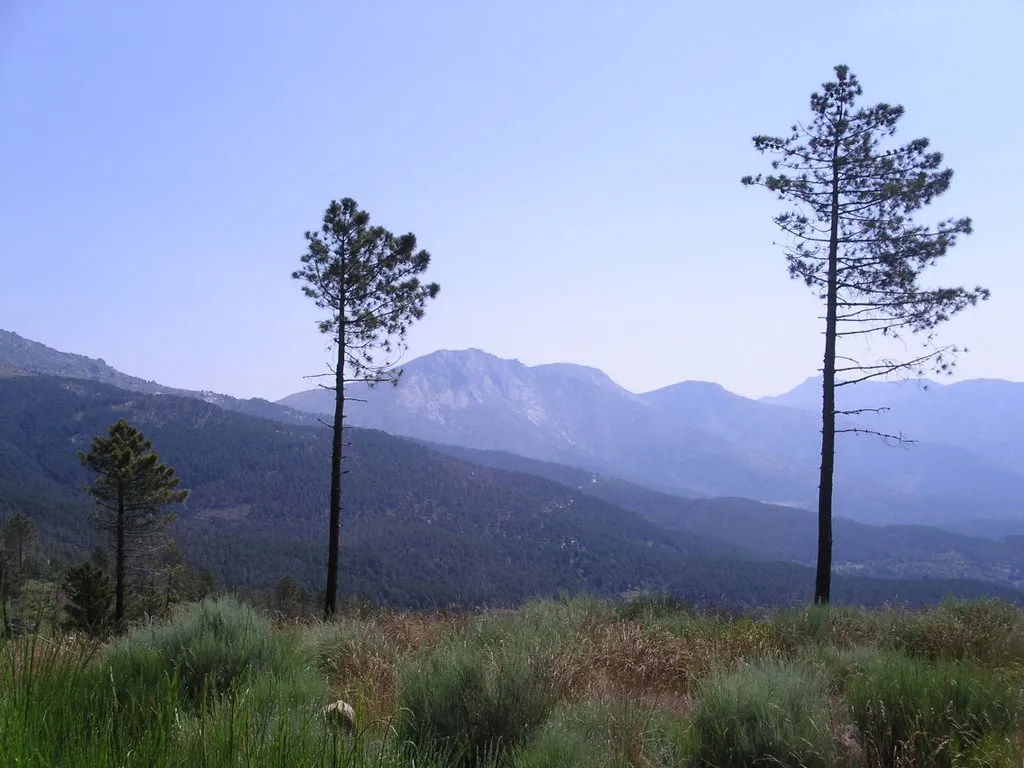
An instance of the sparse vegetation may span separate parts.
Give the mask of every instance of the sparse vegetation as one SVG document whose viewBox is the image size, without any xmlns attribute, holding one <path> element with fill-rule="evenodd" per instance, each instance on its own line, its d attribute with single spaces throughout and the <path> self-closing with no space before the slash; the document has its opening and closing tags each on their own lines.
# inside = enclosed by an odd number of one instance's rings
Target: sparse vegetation
<svg viewBox="0 0 1024 768">
<path fill-rule="evenodd" d="M 464 614 L 399 612 L 344 604 L 333 622 L 296 623 L 278 615 L 277 621 L 230 596 L 179 607 L 169 621 L 136 627 L 106 645 L 61 631 L 7 639 L 0 648 L 0 760 L 4 765 L 155 766 L 287 765 L 530 768 L 589 766 L 968 766 L 1020 764 L 1024 742 L 1020 689 L 1024 612 L 1003 602 L 949 602 L 921 611 L 869 611 L 816 606 L 755 617 L 704 612 L 663 598 L 640 598 L 624 603 L 581 598 L 534 602 L 519 610 Z M 320 708 L 340 698 L 355 706 L 357 727 L 351 735 L 325 721 Z"/>
<path fill-rule="evenodd" d="M 746 664 L 730 674 L 712 676 L 703 683 L 694 709 L 693 724 L 697 737 L 696 758 L 704 765 L 726 768 L 743 768 L 765 761 L 785 765 L 795 764 L 812 768 L 832 765 L 836 763 L 831 727 L 833 719 L 824 685 L 813 671 L 800 663 L 768 661 Z"/>
</svg>

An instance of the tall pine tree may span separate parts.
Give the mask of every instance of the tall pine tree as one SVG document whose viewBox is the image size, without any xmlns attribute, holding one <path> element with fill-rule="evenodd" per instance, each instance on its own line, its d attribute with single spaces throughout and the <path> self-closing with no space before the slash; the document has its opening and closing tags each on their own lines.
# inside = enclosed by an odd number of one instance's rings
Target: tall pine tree
<svg viewBox="0 0 1024 768">
<path fill-rule="evenodd" d="M 774 156 L 771 174 L 743 177 L 742 184 L 763 186 L 793 207 L 773 218 L 789 241 L 784 247 L 791 278 L 802 280 L 826 305 L 822 376 L 822 434 L 818 510 L 818 553 L 814 600 L 820 604 L 830 601 L 832 546 L 832 495 L 836 433 L 848 432 L 886 434 L 850 425 L 837 430 L 836 417 L 862 414 L 865 409 L 843 411 L 836 408 L 836 388 L 891 375 L 922 375 L 927 367 L 939 373 L 950 372 L 959 349 L 937 343 L 936 328 L 959 311 L 990 297 L 987 288 L 926 288 L 918 282 L 925 269 L 934 265 L 973 227 L 969 218 L 949 218 L 931 225 L 917 224 L 913 214 L 950 188 L 952 170 L 942 167 L 943 155 L 929 150 L 929 140 L 921 137 L 899 147 L 888 143 L 905 111 L 902 106 L 881 103 L 866 107 L 856 105 L 862 87 L 846 65 L 835 66 L 835 78 L 810 96 L 811 121 L 794 125 L 787 137 L 757 136 L 752 139 L 757 151 Z M 899 339 L 913 335 L 923 344 L 903 359 L 859 360 L 839 344 L 876 337 Z"/>
<path fill-rule="evenodd" d="M 356 382 L 397 384 L 402 371 L 394 365 L 406 345 L 405 338 L 411 323 L 423 317 L 427 300 L 436 297 L 441 287 L 435 282 L 423 283 L 418 276 L 428 268 L 431 254 L 418 248 L 416 237 L 411 232 L 397 237 L 381 226 L 371 226 L 368 212 L 361 210 L 351 197 L 329 203 L 318 231 L 306 231 L 307 251 L 301 257 L 302 267 L 291 276 L 303 282 L 302 291 L 328 314 L 319 324 L 320 331 L 329 336 L 337 354 L 329 375 L 334 383 L 324 386 L 335 391 L 335 411 L 333 421 L 328 558 L 324 613 L 326 619 L 336 612 L 344 437 L 345 384 Z"/>
</svg>

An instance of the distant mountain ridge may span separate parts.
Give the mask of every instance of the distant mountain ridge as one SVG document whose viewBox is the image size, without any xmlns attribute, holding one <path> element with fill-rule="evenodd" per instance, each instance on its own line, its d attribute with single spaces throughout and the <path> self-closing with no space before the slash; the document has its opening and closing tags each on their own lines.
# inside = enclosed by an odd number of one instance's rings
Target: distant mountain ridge
<svg viewBox="0 0 1024 768">
<path fill-rule="evenodd" d="M 746 547 L 688 530 L 724 522 L 761 544 L 751 530 L 761 517 L 768 530 L 783 528 L 782 543 L 789 538 L 787 512 L 742 500 L 685 500 L 611 482 L 599 486 L 643 514 L 574 487 L 577 470 L 553 467 L 550 480 L 524 466 L 500 467 L 488 462 L 471 463 L 380 432 L 353 429 L 350 436 L 341 564 L 343 589 L 393 606 L 412 607 L 511 605 L 529 597 L 579 591 L 611 595 L 637 589 L 666 589 L 692 601 L 743 605 L 788 605 L 808 599 L 813 570 L 805 565 L 771 560 Z M 37 521 L 41 543 L 65 549 L 69 557 L 81 557 L 92 529 L 81 523 L 89 509 L 81 490 L 85 477 L 75 452 L 116 418 L 124 416 L 143 429 L 193 494 L 179 512 L 178 538 L 194 566 L 212 568 L 226 584 L 265 589 L 286 574 L 315 589 L 322 578 L 330 434 L 327 430 L 285 425 L 229 411 L 196 398 L 135 393 L 94 382 L 39 374 L 0 380 L 0 518 L 21 510 Z M 995 595 L 1019 602 L 1023 594 L 1013 586 L 1024 559 L 1019 548 L 947 534 L 914 550 L 916 560 L 906 573 L 929 574 L 930 579 L 862 578 L 837 571 L 834 593 L 838 602 L 933 602 L 946 595 Z M 1001 574 L 991 566 L 1006 556 L 1008 571 Z M 885 563 L 872 563 L 869 568 L 887 574 Z M 950 569 L 949 549 L 958 557 Z"/>
<path fill-rule="evenodd" d="M 913 439 L 962 447 L 996 465 L 1019 472 L 1024 470 L 1024 383 L 996 379 L 981 378 L 945 384 L 925 379 L 900 382 L 871 381 L 837 390 L 837 399 L 840 409 L 887 407 L 887 412 L 860 416 L 861 425 L 891 433 L 902 433 Z M 821 377 L 811 377 L 784 395 L 760 399 L 764 403 L 781 405 L 807 411 L 820 411 Z"/>
<path fill-rule="evenodd" d="M 472 349 L 461 351 L 444 350 L 409 361 L 399 387 L 371 390 L 354 385 L 349 393 L 366 403 L 354 403 L 347 411 L 351 424 L 438 443 L 475 449 L 504 451 L 543 461 L 567 464 L 618 477 L 655 489 L 681 495 L 738 496 L 766 502 L 811 508 L 815 507 L 820 425 L 816 414 L 787 403 L 809 400 L 815 380 L 802 383 L 791 396 L 758 401 L 738 396 L 711 382 L 685 382 L 648 393 L 630 393 L 597 369 L 567 364 L 529 366 Z M 890 448 L 869 437 L 842 435 L 837 455 L 836 513 L 870 523 L 924 523 L 1024 516 L 1024 384 L 1003 382 L 1000 398 L 980 397 L 972 400 L 970 423 L 985 423 L 987 431 L 971 431 L 969 421 L 941 411 L 952 394 L 990 385 L 978 380 L 940 387 L 935 399 L 916 398 L 914 410 L 898 395 L 899 385 L 869 382 L 859 397 L 885 395 L 880 404 L 900 403 L 890 412 L 842 422 L 919 438 L 911 449 Z M 333 393 L 312 389 L 277 401 L 298 409 L 327 414 L 333 407 Z M 1012 415 L 997 414 L 1001 401 L 1012 403 L 1019 395 L 1022 406 Z"/>
<path fill-rule="evenodd" d="M 745 454 L 715 435 L 668 422 L 638 396 L 625 390 L 597 369 L 563 363 L 529 367 L 516 360 L 502 359 L 476 349 L 463 351 L 443 350 L 407 363 L 400 386 L 388 389 L 351 386 L 350 395 L 364 402 L 348 408 L 350 424 L 406 436 L 476 448 L 494 448 L 534 458 L 589 467 L 677 493 L 691 493 L 689 479 L 702 476 L 705 481 L 699 494 L 735 489 L 738 494 L 756 493 L 775 479 L 761 470 L 757 456 Z M 324 414 L 333 408 L 333 395 L 323 390 L 311 390 L 277 401 L 290 407 Z M 746 466 L 727 485 L 714 483 L 723 461 Z M 658 471 L 632 470 L 653 465 Z M 670 453 L 663 452 L 662 446 L 673 446 Z"/>
<path fill-rule="evenodd" d="M 102 359 L 96 359 L 77 354 L 58 351 L 40 343 L 24 338 L 13 332 L 0 329 L 0 377 L 5 367 L 17 371 L 83 379 L 108 384 L 125 390 L 147 394 L 184 396 L 199 399 L 233 411 L 293 424 L 316 425 L 320 420 L 306 412 L 292 409 L 261 398 L 242 399 L 207 391 L 195 391 L 166 387 L 156 382 L 125 374 L 110 366 Z"/>
<path fill-rule="evenodd" d="M 757 400 L 742 397 L 710 382 L 688 381 L 646 393 L 630 393 L 597 368 L 564 363 L 530 366 L 476 349 L 439 351 L 407 363 L 400 386 L 369 390 L 355 386 L 349 393 L 367 401 L 348 408 L 349 424 L 447 445 L 506 452 L 603 473 L 660 491 L 685 496 L 737 496 L 781 505 L 814 508 L 816 495 L 819 431 L 815 400 L 820 381 L 812 377 L 785 395 Z M 892 407 L 888 413 L 860 416 L 857 424 L 889 432 L 900 432 L 921 441 L 908 450 L 886 448 L 873 439 L 841 436 L 837 458 L 835 513 L 865 522 L 953 525 L 958 531 L 972 520 L 1024 519 L 1024 383 L 977 379 L 945 385 L 931 382 L 926 392 L 915 383 L 871 382 L 839 390 L 847 406 L 866 401 Z M 81 377 L 138 392 L 191 397 L 239 412 L 288 424 L 320 426 L 322 415 L 333 408 L 332 393 L 323 389 L 298 393 L 276 402 L 170 388 L 119 372 L 101 360 L 59 351 L 0 330 L 0 380 L 23 373 Z"/>
</svg>

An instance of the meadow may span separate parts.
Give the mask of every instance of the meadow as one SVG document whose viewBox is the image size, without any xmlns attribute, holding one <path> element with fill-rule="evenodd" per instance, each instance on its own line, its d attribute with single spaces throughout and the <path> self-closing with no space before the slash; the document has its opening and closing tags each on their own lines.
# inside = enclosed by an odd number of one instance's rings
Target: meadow
<svg viewBox="0 0 1024 768">
<path fill-rule="evenodd" d="M 49 629 L 0 641 L 0 766 L 190 766 L 353 766 L 561 768 L 613 766 L 1021 766 L 1024 750 L 1021 694 L 1024 683 L 1024 611 L 996 600 L 945 603 L 921 610 L 886 609 L 875 611 L 816 606 L 746 616 L 695 611 L 667 597 L 645 596 L 616 601 L 579 597 L 532 602 L 517 610 L 459 614 L 395 612 L 352 603 L 332 622 L 276 618 L 226 595 L 178 607 L 167 621 L 136 625 L 123 635 L 102 641 Z M 339 698 L 355 706 L 357 723 L 351 732 L 325 720 L 320 709 Z"/>
</svg>

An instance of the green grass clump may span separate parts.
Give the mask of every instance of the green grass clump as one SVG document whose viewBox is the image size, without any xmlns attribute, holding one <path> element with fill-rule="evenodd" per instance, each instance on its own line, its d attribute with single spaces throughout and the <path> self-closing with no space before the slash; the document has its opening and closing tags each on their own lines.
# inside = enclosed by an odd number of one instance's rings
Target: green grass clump
<svg viewBox="0 0 1024 768">
<path fill-rule="evenodd" d="M 581 629 L 594 620 L 594 606 L 583 600 L 563 603 L 537 602 L 515 612 L 481 617 L 462 634 L 444 640 L 429 651 L 404 658 L 396 672 L 399 710 L 397 728 L 399 740 L 443 751 L 460 765 L 480 765 L 497 758 L 532 734 L 544 722 L 567 686 L 561 664 L 564 660 L 563 648 L 574 643 Z"/>
<path fill-rule="evenodd" d="M 581 702 L 557 709 L 539 731 L 516 751 L 509 763 L 512 768 L 592 768 L 596 766 L 663 766 L 667 768 L 685 764 L 688 746 L 685 722 L 660 711 L 626 700 L 609 699 Z"/>
<path fill-rule="evenodd" d="M 333 735 L 317 711 L 328 701 L 326 684 L 300 654 L 292 637 L 271 634 L 266 620 L 230 598 L 193 605 L 167 623 L 135 630 L 101 650 L 35 635 L 3 647 L 5 681 L 0 679 L 0 765 L 123 765 L 128 766 L 229 765 L 245 754 L 260 764 L 297 764 L 275 761 L 296 756 L 312 765 L 328 764 L 348 748 L 332 742 Z"/>
<path fill-rule="evenodd" d="M 112 646 L 105 659 L 114 686 L 123 693 L 144 699 L 153 690 L 174 684 L 185 704 L 196 706 L 207 697 L 222 696 L 240 685 L 252 683 L 260 690 L 273 690 L 276 699 L 298 702 L 322 701 L 326 696 L 326 684 L 314 673 L 311 661 L 303 657 L 297 644 L 283 636 L 273 634 L 268 620 L 252 608 L 227 596 L 190 605 L 167 623 L 135 629 Z"/>
<path fill-rule="evenodd" d="M 1003 681 L 967 663 L 944 661 L 932 663 L 897 652 L 889 652 L 866 664 L 847 681 L 844 693 L 851 715 L 862 736 L 870 764 L 882 766 L 924 765 L 937 767 L 962 765 L 979 747 L 1008 736 L 1014 727 L 1019 706 L 1019 694 Z"/>
<path fill-rule="evenodd" d="M 534 665 L 528 655 L 516 650 L 509 652 L 456 641 L 446 644 L 423 658 L 408 661 L 398 673 L 399 705 L 398 735 L 401 740 L 424 746 L 440 748 L 462 765 L 474 765 L 485 762 L 488 756 L 499 754 L 527 736 L 545 720 L 555 703 L 554 691 L 546 677 L 546 669 Z"/>
<path fill-rule="evenodd" d="M 812 645 L 801 649 L 796 658 L 799 662 L 816 670 L 824 683 L 826 692 L 831 696 L 842 696 L 848 682 L 853 676 L 862 672 L 865 668 L 874 663 L 887 652 L 870 646 L 859 646 L 848 648 Z"/>
<path fill-rule="evenodd" d="M 1012 604 L 995 599 L 984 599 L 979 601 L 947 600 L 935 607 L 916 613 L 905 612 L 889 614 L 889 645 L 910 655 L 930 660 L 966 660 L 988 665 L 996 665 L 1024 658 L 1024 628 L 1019 609 Z"/>
<path fill-rule="evenodd" d="M 835 757 L 830 725 L 833 717 L 821 677 L 808 667 L 788 662 L 752 663 L 726 675 L 714 674 L 706 681 L 697 699 L 692 721 L 697 743 L 695 756 L 700 764 L 720 768 L 746 768 L 759 763 L 802 766 L 809 768 L 832 765 Z"/>
<path fill-rule="evenodd" d="M 768 642 L 780 654 L 791 655 L 808 646 L 831 646 L 843 648 L 870 643 L 876 640 L 882 631 L 877 618 L 863 611 L 848 607 L 815 604 L 799 608 L 790 608 L 778 611 L 766 623 Z"/>
<path fill-rule="evenodd" d="M 138 630 L 101 654 L 69 639 L 34 636 L 0 644 L 0 765 L 47 768 L 53 766 L 147 768 L 183 768 L 249 765 L 348 768 L 403 766 L 405 761 L 392 744 L 372 740 L 361 734 L 349 738 L 327 723 L 318 711 L 326 701 L 324 684 L 290 647 L 296 639 L 286 634 L 273 636 L 251 648 L 216 618 L 246 616 L 239 606 L 195 606 L 185 614 L 152 630 Z M 198 656 L 177 642 L 189 629 L 198 648 L 209 644 L 211 635 L 225 641 L 224 653 L 231 657 L 230 663 L 210 665 L 211 649 Z M 197 699 L 183 693 L 181 684 L 202 670 L 213 671 Z M 246 658 L 254 668 L 241 672 L 234 659 Z M 423 768 L 447 768 L 442 762 L 427 762 Z M 213 680 L 220 679 L 225 687 L 219 692 Z M 217 678 L 217 670 L 233 672 Z"/>
<path fill-rule="evenodd" d="M 355 610 L 331 622 L 277 627 L 262 614 L 229 598 L 187 606 L 171 619 L 135 630 L 103 645 L 57 631 L 0 641 L 0 766 L 102 766 L 180 768 L 252 765 L 348 768 L 468 768 L 653 768 L 759 766 L 997 766 L 1021 764 L 1024 741 L 1020 702 L 1024 665 L 1020 609 L 995 601 L 949 602 L 932 609 L 871 611 L 823 606 L 746 616 L 700 612 L 660 596 L 645 596 L 624 604 L 584 598 L 536 601 L 520 609 L 461 614 Z M 339 697 L 356 705 L 359 727 L 352 735 L 328 724 L 319 709 Z"/>
<path fill-rule="evenodd" d="M 620 619 L 625 620 L 644 621 L 669 616 L 694 616 L 694 608 L 692 603 L 682 600 L 671 593 L 659 592 L 639 594 L 623 601 L 616 609 L 616 616 Z"/>
</svg>

